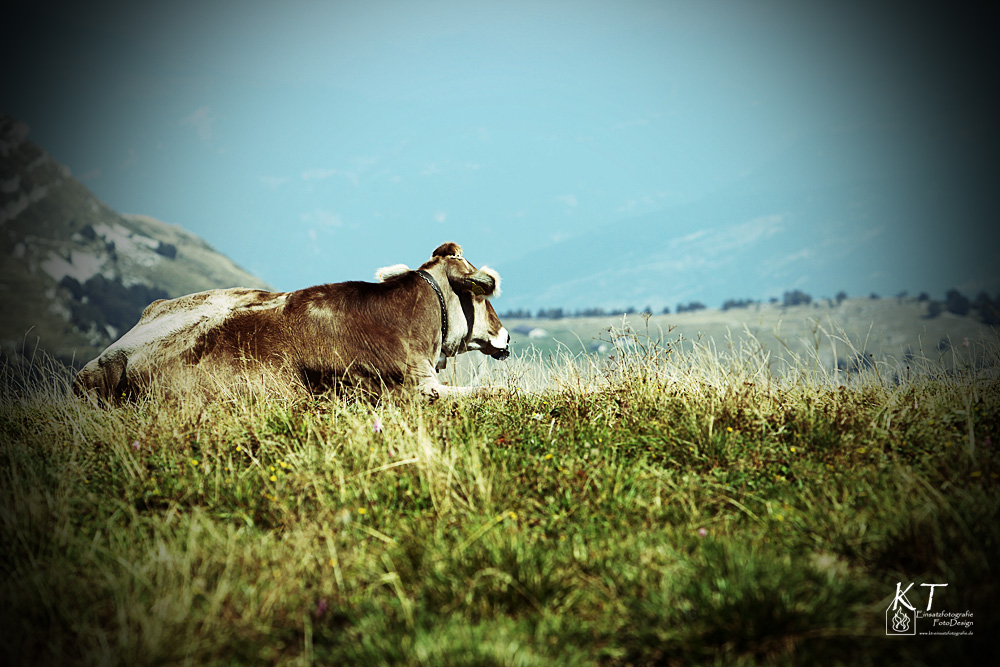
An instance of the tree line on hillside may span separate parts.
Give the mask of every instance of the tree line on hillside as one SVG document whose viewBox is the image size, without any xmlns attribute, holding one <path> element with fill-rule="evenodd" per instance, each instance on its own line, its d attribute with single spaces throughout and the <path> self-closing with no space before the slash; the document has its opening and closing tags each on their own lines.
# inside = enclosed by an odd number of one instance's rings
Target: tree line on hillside
<svg viewBox="0 0 1000 667">
<path fill-rule="evenodd" d="M 926 318 L 935 318 L 946 312 L 961 316 L 972 316 L 989 325 L 1000 325 L 1000 293 L 992 298 L 984 291 L 971 300 L 956 289 L 949 289 L 943 301 L 934 300 L 924 291 L 912 300 L 926 304 Z M 594 307 L 571 310 L 562 308 L 542 308 L 533 313 L 527 309 L 509 309 L 500 316 L 509 319 L 536 319 L 555 320 L 567 318 L 601 317 L 655 313 L 649 306 L 641 310 L 631 306 L 623 309 L 609 309 Z M 770 297 L 768 304 L 786 307 L 817 305 L 824 301 L 831 307 L 840 305 L 849 297 L 845 291 L 838 292 L 835 297 L 816 300 L 810 295 L 797 289 L 784 292 L 782 298 Z M 728 299 L 722 303 L 720 310 L 756 307 L 762 305 L 762 300 L 745 299 Z M 674 313 L 694 312 L 707 308 L 700 300 L 686 303 L 677 303 Z M 899 302 L 910 299 L 908 292 L 904 291 L 894 295 Z M 880 295 L 873 292 L 867 298 L 874 300 L 881 299 Z M 665 306 L 659 314 L 671 314 L 671 309 Z"/>
<path fill-rule="evenodd" d="M 58 286 L 70 293 L 71 299 L 69 303 L 71 315 L 69 321 L 81 331 L 87 331 L 94 327 L 104 331 L 108 324 L 119 333 L 129 329 L 136 324 L 145 308 L 154 300 L 169 298 L 167 292 L 161 289 L 143 284 L 124 285 L 120 278 L 109 279 L 99 273 L 82 283 L 70 276 L 64 276 Z"/>
<path fill-rule="evenodd" d="M 984 323 L 990 325 L 1000 325 L 1000 295 L 991 298 L 986 292 L 980 292 L 975 298 L 971 300 L 957 290 L 951 289 L 946 294 L 944 301 L 929 301 L 927 315 L 930 319 L 947 312 L 962 316 L 974 314 Z"/>
</svg>

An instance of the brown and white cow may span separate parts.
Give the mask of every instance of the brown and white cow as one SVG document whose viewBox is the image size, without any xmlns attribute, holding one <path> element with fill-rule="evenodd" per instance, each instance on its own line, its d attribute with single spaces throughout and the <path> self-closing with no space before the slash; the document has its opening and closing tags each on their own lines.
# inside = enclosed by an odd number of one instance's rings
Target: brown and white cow
<svg viewBox="0 0 1000 667">
<path fill-rule="evenodd" d="M 185 377 L 198 377 L 202 386 L 221 388 L 247 378 L 266 376 L 270 381 L 319 393 L 331 389 L 356 389 L 373 396 L 394 389 L 414 389 L 428 396 L 466 394 L 485 390 L 445 386 L 437 379 L 437 361 L 474 349 L 502 360 L 509 355 L 510 337 L 487 298 L 500 294 L 500 275 L 486 267 L 478 269 L 463 258 L 460 245 L 446 242 L 417 271 L 400 264 L 377 271 L 377 283 L 355 281 L 321 285 L 292 292 L 272 292 L 242 288 L 212 290 L 149 304 L 136 325 L 83 368 L 76 377 L 74 391 L 111 401 L 131 396 L 158 382 L 167 387 Z"/>
</svg>

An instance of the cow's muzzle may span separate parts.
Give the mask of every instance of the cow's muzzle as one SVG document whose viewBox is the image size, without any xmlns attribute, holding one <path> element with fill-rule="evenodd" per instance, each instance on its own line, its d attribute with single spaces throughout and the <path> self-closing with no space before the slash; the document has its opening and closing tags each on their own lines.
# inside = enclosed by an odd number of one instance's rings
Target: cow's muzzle
<svg viewBox="0 0 1000 667">
<path fill-rule="evenodd" d="M 496 337 L 491 340 L 489 346 L 498 351 L 491 353 L 491 357 L 498 360 L 504 360 L 508 358 L 510 354 L 510 349 L 511 339 L 509 333 L 505 327 L 501 327 Z"/>
</svg>

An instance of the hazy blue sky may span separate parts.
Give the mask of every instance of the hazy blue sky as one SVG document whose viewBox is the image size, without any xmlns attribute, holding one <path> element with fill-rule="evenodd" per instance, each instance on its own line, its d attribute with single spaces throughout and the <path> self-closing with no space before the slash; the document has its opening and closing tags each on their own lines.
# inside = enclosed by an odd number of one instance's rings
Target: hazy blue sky
<svg viewBox="0 0 1000 667">
<path fill-rule="evenodd" d="M 831 141 L 828 164 L 777 175 L 792 188 L 816 186 L 839 174 L 890 176 L 919 164 L 953 160 L 956 168 L 977 172 L 982 155 L 955 149 L 955 140 L 978 146 L 991 111 L 977 95 L 995 86 L 995 78 L 977 81 L 986 52 L 969 9 L 932 9 L 908 4 L 754 2 L 509 2 L 217 2 L 31 4 L 5 27 L 4 77 L 0 108 L 31 125 L 32 137 L 113 208 L 177 223 L 201 235 L 243 266 L 281 289 L 352 278 L 369 279 L 377 266 L 399 262 L 418 264 L 443 240 L 457 240 L 474 263 L 499 265 L 602 225 L 706 198 L 750 174 L 805 137 Z"/>
</svg>

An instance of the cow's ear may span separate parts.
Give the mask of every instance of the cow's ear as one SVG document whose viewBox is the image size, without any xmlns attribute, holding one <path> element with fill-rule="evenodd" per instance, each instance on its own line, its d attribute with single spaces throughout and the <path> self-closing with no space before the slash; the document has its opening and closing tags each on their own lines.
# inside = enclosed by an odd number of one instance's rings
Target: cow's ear
<svg viewBox="0 0 1000 667">
<path fill-rule="evenodd" d="M 376 271 L 375 277 L 378 282 L 384 282 L 404 274 L 410 271 L 409 267 L 404 264 L 397 264 L 390 266 L 381 268 Z"/>
<path fill-rule="evenodd" d="M 494 270 L 485 266 L 469 275 L 463 276 L 450 277 L 450 282 L 455 289 L 469 292 L 473 294 L 493 298 L 500 296 L 500 286 L 501 280 L 499 274 Z"/>
</svg>

